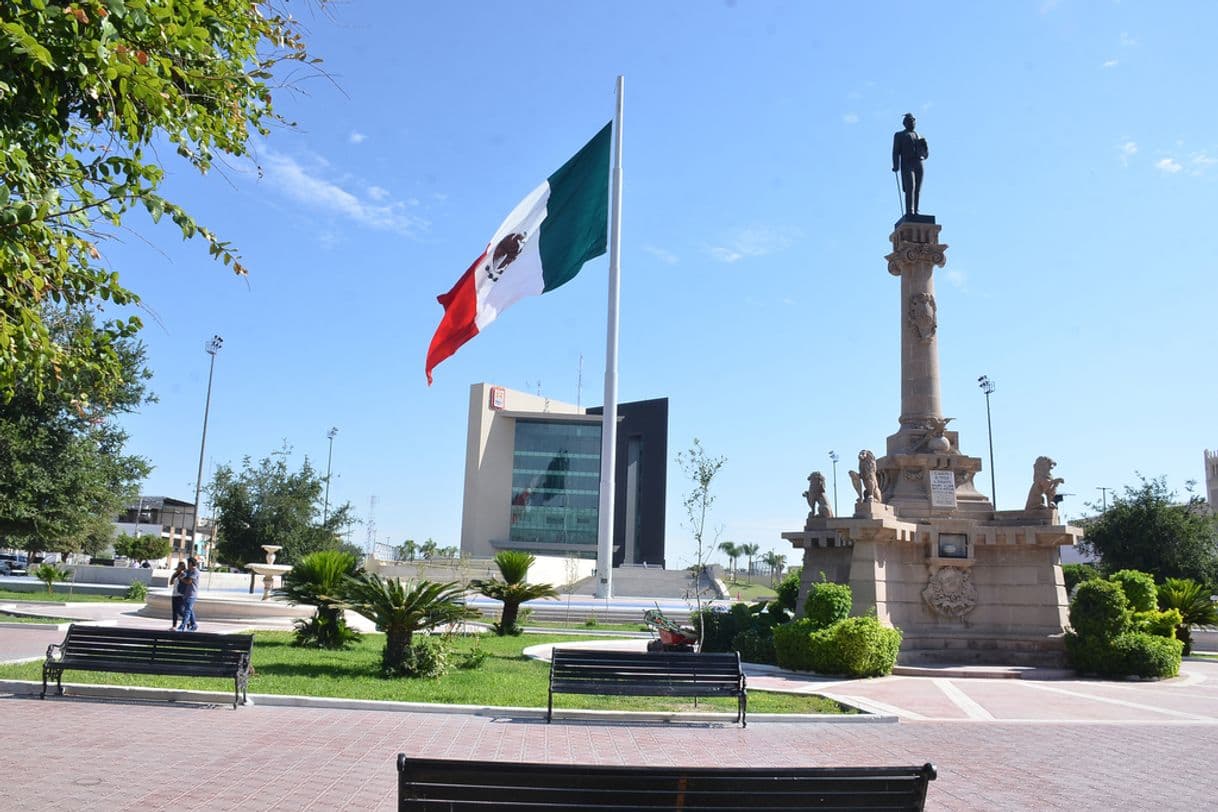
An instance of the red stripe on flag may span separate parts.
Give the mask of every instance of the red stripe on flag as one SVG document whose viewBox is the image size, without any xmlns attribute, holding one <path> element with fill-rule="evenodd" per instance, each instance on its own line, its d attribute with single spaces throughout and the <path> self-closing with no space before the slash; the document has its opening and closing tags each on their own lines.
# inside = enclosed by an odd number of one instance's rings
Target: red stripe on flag
<svg viewBox="0 0 1218 812">
<path fill-rule="evenodd" d="M 441 362 L 453 354 L 456 350 L 479 332 L 475 322 L 477 307 L 475 271 L 486 258 L 485 251 L 467 270 L 448 293 L 438 296 L 437 300 L 445 309 L 444 315 L 432 339 L 426 358 L 426 375 L 428 384 L 432 384 L 432 370 Z"/>
</svg>

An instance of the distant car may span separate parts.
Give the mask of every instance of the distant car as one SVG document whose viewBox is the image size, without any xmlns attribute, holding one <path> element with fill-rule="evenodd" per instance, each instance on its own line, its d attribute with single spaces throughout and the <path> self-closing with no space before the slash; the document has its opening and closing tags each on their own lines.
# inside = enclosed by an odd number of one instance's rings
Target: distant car
<svg viewBox="0 0 1218 812">
<path fill-rule="evenodd" d="M 0 576 L 24 576 L 28 573 L 21 561 L 9 559 L 0 559 Z"/>
</svg>

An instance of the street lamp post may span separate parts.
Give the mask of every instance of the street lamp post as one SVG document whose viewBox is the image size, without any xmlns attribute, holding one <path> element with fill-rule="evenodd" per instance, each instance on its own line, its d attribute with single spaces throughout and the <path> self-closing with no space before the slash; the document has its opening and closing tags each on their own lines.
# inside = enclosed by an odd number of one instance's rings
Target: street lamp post
<svg viewBox="0 0 1218 812">
<path fill-rule="evenodd" d="M 991 474 L 991 483 L 992 503 L 997 511 L 996 488 L 996 481 L 994 461 L 991 414 L 990 405 L 990 396 L 996 389 L 996 385 L 985 374 L 978 378 L 979 386 L 985 395 L 987 414 L 987 430 L 989 445 L 989 462 Z"/>
<path fill-rule="evenodd" d="M 836 466 L 839 459 L 839 455 L 835 451 L 831 450 L 828 454 L 832 462 L 833 478 L 833 495 L 834 503 L 833 508 L 835 517 L 838 515 Z"/>
<path fill-rule="evenodd" d="M 324 503 L 323 512 L 323 525 L 324 527 L 328 519 L 328 501 L 330 485 L 332 459 L 333 443 L 334 439 L 338 432 L 338 427 L 331 427 L 326 435 L 329 440 L 329 446 Z"/>
<path fill-rule="evenodd" d="M 1102 494 L 1102 511 L 1106 513 L 1107 507 L 1106 495 L 1108 490 L 1115 490 L 1109 487 L 1100 486 L 1096 489 L 1101 490 Z"/>
<path fill-rule="evenodd" d="M 224 341 L 220 335 L 214 335 L 203 347 L 210 357 L 208 382 L 199 459 L 195 487 L 194 508 L 192 516 L 190 542 L 192 557 L 197 551 L 195 547 L 196 541 L 201 485 L 204 461 L 206 438 L 215 361 L 216 356 L 222 347 Z"/>
</svg>

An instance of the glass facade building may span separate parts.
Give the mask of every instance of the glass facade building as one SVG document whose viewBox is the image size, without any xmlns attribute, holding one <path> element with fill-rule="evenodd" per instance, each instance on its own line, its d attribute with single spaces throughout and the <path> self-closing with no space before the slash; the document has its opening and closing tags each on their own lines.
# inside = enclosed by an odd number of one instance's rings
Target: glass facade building
<svg viewBox="0 0 1218 812">
<path fill-rule="evenodd" d="M 577 555 L 595 558 L 597 540 L 601 446 L 601 425 L 593 423 L 519 419 L 515 423 L 515 436 L 512 466 L 511 505 L 509 538 L 517 549 L 526 548 L 528 543 L 558 544 Z"/>
</svg>

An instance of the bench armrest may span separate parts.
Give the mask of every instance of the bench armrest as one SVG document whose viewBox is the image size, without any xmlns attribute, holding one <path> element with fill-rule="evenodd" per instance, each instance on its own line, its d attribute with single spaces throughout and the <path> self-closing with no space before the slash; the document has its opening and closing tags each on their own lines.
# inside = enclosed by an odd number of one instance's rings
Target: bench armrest
<svg viewBox="0 0 1218 812">
<path fill-rule="evenodd" d="M 46 657 L 48 661 L 62 659 L 62 652 L 64 644 L 62 643 L 53 643 L 48 645 Z M 59 654 L 57 657 L 54 650 L 59 649 Z"/>
</svg>

